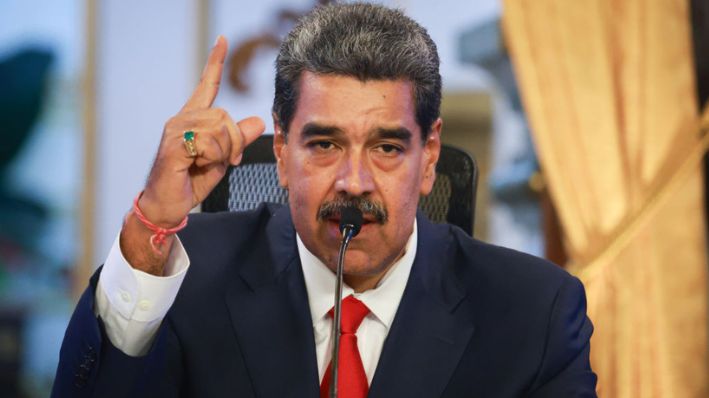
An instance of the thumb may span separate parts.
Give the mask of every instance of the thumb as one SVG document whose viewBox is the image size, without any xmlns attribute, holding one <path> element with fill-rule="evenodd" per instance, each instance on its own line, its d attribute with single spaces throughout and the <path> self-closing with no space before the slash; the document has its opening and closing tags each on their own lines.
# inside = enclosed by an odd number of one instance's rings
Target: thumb
<svg viewBox="0 0 709 398">
<path fill-rule="evenodd" d="M 262 119 L 256 116 L 252 116 L 244 119 L 236 123 L 239 131 L 243 140 L 241 149 L 237 156 L 231 161 L 232 165 L 238 165 L 242 159 L 244 149 L 258 138 L 265 130 L 265 124 Z"/>
<path fill-rule="evenodd" d="M 261 118 L 256 116 L 252 116 L 237 122 L 239 128 L 245 141 L 243 146 L 247 146 L 257 139 L 265 130 L 265 123 Z"/>
</svg>

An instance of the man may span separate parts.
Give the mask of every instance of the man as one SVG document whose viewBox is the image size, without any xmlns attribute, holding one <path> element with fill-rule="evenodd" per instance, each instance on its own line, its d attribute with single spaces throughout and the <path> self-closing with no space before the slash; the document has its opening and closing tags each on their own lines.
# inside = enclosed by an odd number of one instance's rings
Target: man
<svg viewBox="0 0 709 398">
<path fill-rule="evenodd" d="M 330 377 L 331 314 L 336 259 L 340 241 L 338 226 L 341 209 L 353 204 L 365 213 L 361 232 L 353 240 L 346 256 L 339 389 L 341 397 L 593 397 L 596 379 L 588 363 L 591 324 L 585 314 L 585 297 L 580 282 L 556 267 L 527 255 L 473 241 L 456 227 L 432 224 L 416 212 L 419 196 L 431 192 L 440 148 L 441 121 L 439 115 L 441 85 L 436 48 L 424 29 L 398 11 L 364 3 L 321 7 L 300 21 L 283 43 L 276 64 L 276 91 L 273 109 L 275 131 L 274 146 L 280 183 L 289 190 L 289 207 L 263 205 L 253 212 L 193 215 L 178 239 L 175 235 L 191 208 L 200 203 L 223 176 L 228 164 L 238 164 L 244 148 L 264 130 L 263 122 L 252 117 L 235 123 L 224 110 L 211 108 L 219 84 L 227 42 L 218 37 L 197 88 L 182 110 L 166 123 L 154 166 L 102 270 L 95 275 L 77 308 L 65 335 L 53 396 L 258 397 L 326 397 Z"/>
</svg>

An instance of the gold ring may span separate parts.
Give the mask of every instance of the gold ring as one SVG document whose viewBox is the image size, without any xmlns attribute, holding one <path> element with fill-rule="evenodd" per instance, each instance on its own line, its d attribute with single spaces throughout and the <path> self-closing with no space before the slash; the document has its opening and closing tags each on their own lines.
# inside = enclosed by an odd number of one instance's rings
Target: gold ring
<svg viewBox="0 0 709 398">
<path fill-rule="evenodd" d="M 197 153 L 195 145 L 196 134 L 195 132 L 190 130 L 191 131 L 185 131 L 183 134 L 183 140 L 184 144 L 189 156 L 192 157 L 196 157 Z"/>
</svg>

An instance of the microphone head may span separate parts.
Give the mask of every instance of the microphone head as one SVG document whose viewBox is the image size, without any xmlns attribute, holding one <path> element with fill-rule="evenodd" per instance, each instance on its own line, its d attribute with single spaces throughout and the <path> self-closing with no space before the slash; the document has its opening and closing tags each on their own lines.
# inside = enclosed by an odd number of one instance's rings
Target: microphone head
<svg viewBox="0 0 709 398">
<path fill-rule="evenodd" d="M 349 226 L 352 230 L 352 239 L 359 233 L 363 222 L 363 216 L 361 211 L 357 208 L 353 206 L 348 206 L 341 210 L 340 215 L 341 217 L 339 227 L 341 234 L 344 234 L 345 228 Z"/>
</svg>

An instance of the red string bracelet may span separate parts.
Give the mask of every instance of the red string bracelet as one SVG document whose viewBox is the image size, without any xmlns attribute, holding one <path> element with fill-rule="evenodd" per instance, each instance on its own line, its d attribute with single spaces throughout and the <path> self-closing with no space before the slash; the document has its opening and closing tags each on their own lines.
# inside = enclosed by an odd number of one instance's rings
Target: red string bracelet
<svg viewBox="0 0 709 398">
<path fill-rule="evenodd" d="M 149 221 L 142 212 L 138 205 L 138 202 L 143 193 L 142 190 L 133 201 L 133 210 L 136 216 L 144 226 L 154 233 L 150 238 L 150 243 L 154 253 L 158 255 L 162 255 L 162 252 L 159 247 L 163 245 L 168 235 L 172 235 L 183 229 L 187 225 L 188 219 L 186 216 L 179 225 L 173 228 L 162 228 Z"/>
</svg>

